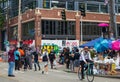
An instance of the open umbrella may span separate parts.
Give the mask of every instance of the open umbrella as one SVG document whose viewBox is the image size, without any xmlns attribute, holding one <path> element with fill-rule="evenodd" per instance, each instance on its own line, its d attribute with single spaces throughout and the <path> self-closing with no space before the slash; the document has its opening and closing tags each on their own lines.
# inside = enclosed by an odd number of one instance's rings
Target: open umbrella
<svg viewBox="0 0 120 82">
<path fill-rule="evenodd" d="M 108 27 L 110 25 L 106 23 L 101 23 L 97 25 L 100 27 Z"/>
<path fill-rule="evenodd" d="M 99 42 L 95 43 L 94 47 L 97 52 L 102 52 L 108 49 L 109 47 L 109 41 L 106 39 L 104 39 Z"/>
<path fill-rule="evenodd" d="M 112 42 L 112 49 L 115 50 L 120 50 L 120 40 L 115 40 L 117 41 Z"/>
</svg>

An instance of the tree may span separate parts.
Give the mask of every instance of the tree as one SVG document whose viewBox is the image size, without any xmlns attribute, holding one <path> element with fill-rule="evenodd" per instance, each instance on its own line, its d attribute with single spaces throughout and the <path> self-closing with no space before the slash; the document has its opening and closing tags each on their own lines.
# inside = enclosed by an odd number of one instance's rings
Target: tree
<svg viewBox="0 0 120 82">
<path fill-rule="evenodd" d="M 2 29 L 4 24 L 5 18 L 3 13 L 4 13 L 2 8 L 1 7 L 0 5 L 0 29 Z M 7 1 L 8 0 L 0 0 L 0 4 L 1 4 Z"/>
<path fill-rule="evenodd" d="M 4 28 L 3 27 L 4 21 L 4 17 L 2 13 L 3 13 L 1 7 L 0 10 L 0 29 Z"/>
</svg>

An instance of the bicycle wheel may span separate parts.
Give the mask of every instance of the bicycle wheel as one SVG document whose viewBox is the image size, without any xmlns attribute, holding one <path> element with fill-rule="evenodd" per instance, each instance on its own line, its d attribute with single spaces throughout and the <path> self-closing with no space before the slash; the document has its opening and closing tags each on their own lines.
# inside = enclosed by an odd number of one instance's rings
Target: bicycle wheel
<svg viewBox="0 0 120 82">
<path fill-rule="evenodd" d="M 86 75 L 88 82 L 93 82 L 94 78 L 94 74 L 92 70 L 93 69 L 87 69 L 86 74 Z"/>
<path fill-rule="evenodd" d="M 78 76 L 79 80 L 82 80 L 81 73 L 81 67 L 79 67 L 78 72 Z"/>
</svg>

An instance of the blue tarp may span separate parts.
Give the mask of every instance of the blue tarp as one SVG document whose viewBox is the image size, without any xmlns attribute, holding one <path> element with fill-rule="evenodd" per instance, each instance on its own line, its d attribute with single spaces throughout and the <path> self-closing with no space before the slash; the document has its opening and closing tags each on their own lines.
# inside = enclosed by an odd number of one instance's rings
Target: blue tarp
<svg viewBox="0 0 120 82">
<path fill-rule="evenodd" d="M 94 45 L 95 43 L 100 41 L 102 38 L 103 37 L 98 37 L 100 38 L 97 38 L 88 42 L 84 44 L 79 46 L 80 48 L 84 48 L 86 46 L 90 48 L 90 47 L 94 47 Z"/>
</svg>

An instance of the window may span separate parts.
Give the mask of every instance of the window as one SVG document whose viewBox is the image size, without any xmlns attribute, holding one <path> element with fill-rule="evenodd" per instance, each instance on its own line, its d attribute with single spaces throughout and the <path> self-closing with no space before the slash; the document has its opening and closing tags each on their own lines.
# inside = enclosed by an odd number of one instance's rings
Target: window
<svg viewBox="0 0 120 82">
<path fill-rule="evenodd" d="M 67 22 L 63 21 L 58 21 L 46 20 L 42 20 L 42 34 L 47 35 L 75 35 L 75 28 L 74 30 L 75 26 L 75 22 L 71 21 L 65 21 Z"/>
<path fill-rule="evenodd" d="M 120 0 L 118 0 L 118 3 L 120 3 Z"/>
<path fill-rule="evenodd" d="M 18 32 L 18 27 L 16 26 L 12 27 L 10 27 L 10 32 L 9 36 L 11 40 L 17 40 Z"/>
<path fill-rule="evenodd" d="M 117 25 L 118 31 L 117 29 L 118 33 L 118 36 L 120 36 L 120 24 Z"/>
<path fill-rule="evenodd" d="M 120 6 L 118 6 L 118 13 L 120 13 Z"/>
<path fill-rule="evenodd" d="M 100 12 L 104 13 L 108 13 L 108 6 L 106 5 L 100 5 L 100 10 L 101 8 Z"/>
<path fill-rule="evenodd" d="M 34 29 L 35 26 L 34 21 L 32 21 L 22 24 L 22 39 L 24 40 L 29 39 L 33 39 L 34 37 L 34 32 L 36 32 Z"/>
<path fill-rule="evenodd" d="M 92 12 L 99 12 L 99 4 L 87 4 L 87 11 Z"/>
<path fill-rule="evenodd" d="M 83 5 L 83 3 L 79 3 L 79 11 L 81 9 L 81 5 Z"/>
<path fill-rule="evenodd" d="M 28 8 L 31 9 L 35 9 L 36 7 L 36 1 L 33 1 L 28 4 L 27 5 Z"/>
<path fill-rule="evenodd" d="M 68 2 L 67 6 L 68 10 L 74 10 L 74 2 Z"/>
<path fill-rule="evenodd" d="M 50 8 L 50 0 L 43 0 L 43 8 Z"/>
<path fill-rule="evenodd" d="M 66 2 L 64 1 L 60 1 L 55 3 L 52 2 L 52 7 L 57 6 L 55 7 L 62 8 L 66 8 Z"/>
<path fill-rule="evenodd" d="M 100 2 L 104 2 L 106 0 L 87 0 L 90 1 L 95 1 Z"/>
<path fill-rule="evenodd" d="M 83 22 L 83 24 L 82 28 L 83 32 L 82 31 L 83 35 L 83 39 L 86 40 L 90 40 L 94 38 L 99 37 L 101 34 L 101 29 L 102 28 L 98 27 L 98 23 L 94 22 Z"/>
</svg>

